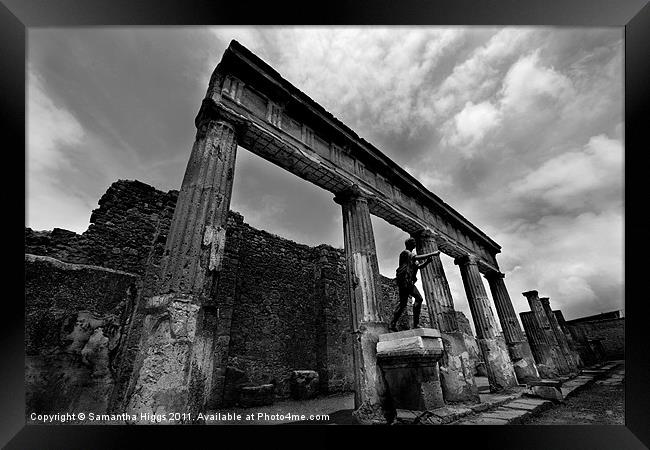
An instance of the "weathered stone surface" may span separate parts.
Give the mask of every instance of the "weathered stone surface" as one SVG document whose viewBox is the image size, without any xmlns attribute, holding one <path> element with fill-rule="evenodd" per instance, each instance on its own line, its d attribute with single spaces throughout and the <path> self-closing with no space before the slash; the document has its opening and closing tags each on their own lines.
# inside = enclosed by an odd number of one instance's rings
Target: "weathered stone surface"
<svg viewBox="0 0 650 450">
<path fill-rule="evenodd" d="M 460 407 L 445 406 L 443 407 L 437 408 L 431 411 L 431 413 L 440 419 L 443 424 L 450 423 L 464 416 L 472 413 L 472 409 Z"/>
<path fill-rule="evenodd" d="M 291 394 L 294 399 L 308 399 L 316 397 L 319 392 L 319 376 L 317 372 L 312 370 L 297 370 L 292 372 L 291 377 Z"/>
<path fill-rule="evenodd" d="M 439 362 L 441 384 L 444 398 L 447 403 L 462 402 L 467 402 L 474 403 L 480 401 L 478 394 L 478 388 L 475 382 L 473 374 L 473 367 L 469 353 L 466 349 L 465 343 L 465 339 L 462 332 L 450 332 L 442 334 L 442 341 L 445 350 Z"/>
<path fill-rule="evenodd" d="M 512 409 L 505 407 L 501 407 L 491 411 L 482 414 L 481 418 L 492 419 L 499 419 L 506 420 L 510 424 L 515 424 L 522 421 L 526 417 L 530 415 L 530 412 L 526 410 L 516 409 Z"/>
<path fill-rule="evenodd" d="M 531 290 L 521 294 L 526 297 L 531 309 L 530 314 L 524 313 L 520 314 L 523 323 L 525 314 L 527 316 L 528 326 L 526 330 L 528 336 L 538 335 L 538 337 L 529 340 L 531 344 L 539 348 L 536 358 L 541 358 L 539 363 L 555 369 L 559 375 L 566 375 L 571 373 L 571 369 L 562 351 L 551 326 L 551 324 L 541 302 L 537 290 Z"/>
<path fill-rule="evenodd" d="M 351 187 L 338 193 L 334 200 L 342 206 L 343 225 L 348 293 L 348 299 L 350 307 L 352 331 L 356 334 L 352 343 L 355 386 L 355 418 L 362 423 L 379 420 L 383 417 L 388 418 L 391 414 L 384 380 L 377 363 L 377 348 L 378 336 L 388 331 L 388 326 L 382 319 L 378 303 L 381 293 L 381 285 L 373 231 L 367 197 L 356 184 Z"/>
<path fill-rule="evenodd" d="M 26 412 L 51 413 L 70 411 L 108 411 L 118 375 L 121 346 L 129 318 L 134 306 L 137 292 L 137 275 L 95 266 L 64 263 L 53 258 L 27 254 L 25 258 L 25 366 Z"/>
<path fill-rule="evenodd" d="M 528 399 L 521 399 L 519 400 L 510 402 L 504 405 L 504 407 L 515 409 L 520 409 L 528 411 L 538 411 L 544 408 L 552 406 L 552 402 L 544 400 Z"/>
<path fill-rule="evenodd" d="M 377 344 L 377 357 L 383 359 L 406 357 L 432 356 L 436 360 L 443 354 L 443 347 L 439 332 L 437 330 L 425 329 L 417 329 L 395 333 L 388 333 L 379 336 L 379 340 Z"/>
<path fill-rule="evenodd" d="M 498 418 L 490 417 L 475 417 L 477 418 L 472 418 L 456 422 L 452 425 L 505 425 L 509 422 L 507 420 Z"/>
<path fill-rule="evenodd" d="M 562 392 L 561 387 L 554 385 L 533 385 L 528 387 L 526 394 L 532 396 L 554 401 L 556 402 L 560 402 L 564 401 L 564 396 Z"/>
<path fill-rule="evenodd" d="M 521 328 L 504 281 L 504 274 L 499 272 L 488 272 L 485 276 L 488 282 L 501 325 L 503 335 L 516 376 L 519 383 L 525 383 L 526 381 L 540 378 L 532 353 Z"/>
<path fill-rule="evenodd" d="M 418 337 L 431 338 L 437 339 L 441 337 L 440 331 L 436 329 L 426 328 L 417 328 L 396 332 L 386 333 L 379 336 L 379 342 L 395 341 L 406 338 Z"/>
<path fill-rule="evenodd" d="M 497 391 L 517 386 L 517 379 L 507 350 L 501 347 L 497 341 L 496 329 L 496 321 L 479 272 L 476 258 L 472 254 L 455 259 L 455 263 L 460 267 L 461 275 L 475 325 L 477 341 L 485 362 L 487 374 L 491 391 Z"/>
<path fill-rule="evenodd" d="M 389 395 L 395 408 L 422 411 L 430 410 L 444 405 L 437 361 L 442 356 L 443 350 L 439 330 L 425 329 L 415 329 L 409 331 L 380 335 L 380 339 L 377 345 L 377 359 L 385 378 Z"/>
<path fill-rule="evenodd" d="M 239 389 L 240 393 L 238 402 L 241 407 L 250 407 L 268 405 L 272 404 L 274 400 L 274 385 L 270 384 L 263 384 L 265 385 L 253 386 L 244 386 Z"/>
<path fill-rule="evenodd" d="M 573 373 L 577 373 L 578 369 L 578 364 L 573 352 L 569 346 L 567 338 L 561 328 L 557 319 L 550 306 L 550 301 L 548 297 L 540 297 L 540 302 L 547 317 L 553 333 L 556 339 L 559 349 L 567 364 L 569 369 Z"/>
</svg>

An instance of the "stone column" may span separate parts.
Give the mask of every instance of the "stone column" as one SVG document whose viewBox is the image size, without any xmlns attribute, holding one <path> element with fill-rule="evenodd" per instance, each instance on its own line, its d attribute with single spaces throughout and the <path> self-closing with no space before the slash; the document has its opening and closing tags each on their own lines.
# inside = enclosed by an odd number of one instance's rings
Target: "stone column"
<svg viewBox="0 0 650 450">
<path fill-rule="evenodd" d="M 536 380 L 540 378 L 529 343 L 523 333 L 504 282 L 504 273 L 491 271 L 485 275 L 489 285 L 500 322 L 504 337 L 517 378 L 520 383 L 524 384 L 529 381 Z"/>
<path fill-rule="evenodd" d="M 160 281 L 153 296 L 143 298 L 142 305 L 146 313 L 138 356 L 133 373 L 127 410 L 133 413 L 197 412 L 203 410 L 213 388 L 214 356 L 219 342 L 217 326 L 218 316 L 214 302 L 218 287 L 226 235 L 226 226 L 232 190 L 237 144 L 235 126 L 218 117 L 215 109 L 207 108 L 205 100 L 196 121 L 197 133 L 183 180 L 162 259 Z"/>
<path fill-rule="evenodd" d="M 479 402 L 478 390 L 472 373 L 470 360 L 463 336 L 458 327 L 453 300 L 443 267 L 440 255 L 435 255 L 430 263 L 420 271 L 420 275 L 431 321 L 432 327 L 439 329 L 444 347 L 444 352 L 439 362 L 440 378 L 444 398 L 448 402 L 470 401 Z M 434 233 L 428 229 L 424 229 L 412 235 L 416 240 L 416 246 L 418 254 L 424 254 L 438 251 Z"/>
<path fill-rule="evenodd" d="M 389 414 L 385 381 L 377 364 L 376 347 L 379 335 L 388 332 L 388 326 L 379 315 L 378 298 L 382 293 L 376 251 L 367 196 L 358 186 L 354 186 L 336 195 L 335 201 L 342 206 L 345 250 L 350 312 L 351 319 L 350 323 L 353 336 L 353 359 L 355 379 L 355 416 L 360 423 L 368 423 L 376 421 L 385 421 Z"/>
<path fill-rule="evenodd" d="M 477 263 L 477 259 L 473 254 L 454 259 L 455 263 L 459 265 L 464 286 L 475 326 L 477 342 L 482 352 L 485 362 L 491 391 L 495 392 L 517 386 L 517 379 L 507 351 L 498 344 L 496 337 L 496 321 L 485 290 Z"/>
<path fill-rule="evenodd" d="M 559 325 L 567 340 L 570 349 L 575 358 L 578 368 L 584 367 L 585 363 L 579 350 L 579 345 L 570 331 L 563 316 L 563 313 L 559 310 L 552 311 L 553 312 Z"/>
<path fill-rule="evenodd" d="M 550 324 L 553 333 L 558 343 L 560 349 L 570 369 L 574 373 L 578 371 L 577 363 L 567 341 L 566 337 L 563 332 L 555 315 L 550 306 L 550 300 L 547 296 L 539 299 Z"/>
<path fill-rule="evenodd" d="M 539 299 L 538 291 L 533 290 L 522 293 L 527 299 L 531 309 L 532 314 L 537 325 L 541 330 L 545 344 L 548 345 L 548 355 L 550 359 L 543 363 L 554 367 L 560 375 L 571 373 L 567 362 L 562 354 L 556 338 L 553 332 L 548 318 Z"/>
</svg>

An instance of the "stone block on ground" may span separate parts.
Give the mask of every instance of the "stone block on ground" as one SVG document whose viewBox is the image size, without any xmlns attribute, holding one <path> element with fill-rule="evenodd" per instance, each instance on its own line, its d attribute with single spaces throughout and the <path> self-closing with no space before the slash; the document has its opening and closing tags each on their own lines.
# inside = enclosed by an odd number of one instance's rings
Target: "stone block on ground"
<svg viewBox="0 0 650 450">
<path fill-rule="evenodd" d="M 319 375 L 316 371 L 310 370 L 296 370 L 291 372 L 290 385 L 290 389 L 292 398 L 299 400 L 314 398 L 319 394 Z"/>
<path fill-rule="evenodd" d="M 243 386 L 239 388 L 239 405 L 243 407 L 251 407 L 256 406 L 271 405 L 274 400 L 274 384 L 263 384 L 265 385 L 253 386 Z"/>
<path fill-rule="evenodd" d="M 545 400 L 539 399 L 530 398 L 526 399 L 519 399 L 508 403 L 503 406 L 505 407 L 515 409 L 520 409 L 530 411 L 539 411 L 547 408 L 551 406 L 552 402 Z"/>
<path fill-rule="evenodd" d="M 533 385 L 528 388 L 525 394 L 529 396 L 550 400 L 557 402 L 564 402 L 564 396 L 560 387 L 552 386 L 537 385 Z"/>
</svg>

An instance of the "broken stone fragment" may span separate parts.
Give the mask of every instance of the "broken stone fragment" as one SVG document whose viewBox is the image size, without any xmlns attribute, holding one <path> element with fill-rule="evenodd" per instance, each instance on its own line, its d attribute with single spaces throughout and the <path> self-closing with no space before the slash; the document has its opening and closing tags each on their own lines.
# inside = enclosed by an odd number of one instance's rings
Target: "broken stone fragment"
<svg viewBox="0 0 650 450">
<path fill-rule="evenodd" d="M 290 384 L 291 396 L 295 399 L 310 399 L 316 397 L 319 391 L 319 375 L 316 371 L 310 370 L 296 370 L 291 373 Z"/>
<path fill-rule="evenodd" d="M 268 405 L 272 404 L 274 400 L 274 384 L 262 384 L 264 385 L 252 386 L 244 386 L 239 388 L 240 391 L 239 396 L 239 405 L 243 407 L 248 407 Z"/>
</svg>

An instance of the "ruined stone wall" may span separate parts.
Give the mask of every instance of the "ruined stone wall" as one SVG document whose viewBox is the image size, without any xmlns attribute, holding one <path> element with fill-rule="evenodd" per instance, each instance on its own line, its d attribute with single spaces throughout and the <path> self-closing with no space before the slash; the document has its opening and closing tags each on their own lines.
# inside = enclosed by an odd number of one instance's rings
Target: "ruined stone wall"
<svg viewBox="0 0 650 450">
<path fill-rule="evenodd" d="M 288 395 L 287 379 L 293 369 L 310 369 L 318 371 L 321 377 L 321 392 L 350 391 L 353 385 L 349 304 L 348 306 L 344 251 L 324 245 L 313 248 L 253 228 L 245 223 L 241 215 L 231 212 L 229 216 L 224 261 L 218 283 L 217 316 L 218 340 L 214 357 L 218 360 L 214 398 L 219 398 L 224 392 L 228 401 L 236 401 L 235 388 L 243 383 L 254 384 L 275 383 L 277 395 Z M 126 271 L 139 275 L 133 284 L 144 297 L 152 294 L 177 196 L 176 190 L 165 193 L 139 182 L 119 180 L 111 185 L 93 212 L 88 230 L 81 235 L 65 230 L 42 232 L 26 229 L 25 240 L 26 253 L 45 255 L 69 262 L 94 265 Z M 138 349 L 142 315 L 137 309 L 128 325 L 132 331 L 121 346 L 116 391 L 113 402 L 118 405 L 123 398 Z M 388 321 L 397 302 L 397 290 L 394 280 L 382 276 L 383 295 L 379 302 L 383 318 Z M 406 329 L 413 318 L 410 304 L 400 323 Z M 420 317 L 423 326 L 430 324 L 425 304 Z M 65 287 L 67 278 L 63 276 L 56 281 Z"/>
<path fill-rule="evenodd" d="M 26 254 L 25 262 L 25 361 L 26 413 L 56 413 L 70 411 L 83 411 L 106 412 L 116 379 L 119 362 L 118 352 L 125 335 L 125 327 L 134 308 L 137 276 L 124 272 L 93 266 L 64 263 L 53 258 Z"/>
<path fill-rule="evenodd" d="M 99 207 L 92 212 L 88 229 L 80 235 L 70 231 L 56 228 L 51 231 L 33 231 L 27 227 L 25 235 L 25 253 L 47 256 L 71 263 L 94 265 L 121 270 L 140 275 L 144 274 L 146 263 L 150 256 L 150 250 L 156 241 L 164 243 L 178 195 L 177 191 L 163 192 L 138 181 L 119 180 L 111 185 L 103 196 L 98 200 Z"/>
<path fill-rule="evenodd" d="M 616 318 L 618 319 L 601 320 L 573 323 L 569 322 L 565 323 L 573 335 L 586 336 L 587 339 L 600 339 L 606 358 L 611 359 L 624 359 L 624 336 L 625 318 Z"/>
</svg>

